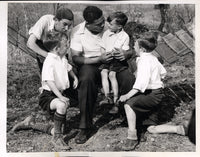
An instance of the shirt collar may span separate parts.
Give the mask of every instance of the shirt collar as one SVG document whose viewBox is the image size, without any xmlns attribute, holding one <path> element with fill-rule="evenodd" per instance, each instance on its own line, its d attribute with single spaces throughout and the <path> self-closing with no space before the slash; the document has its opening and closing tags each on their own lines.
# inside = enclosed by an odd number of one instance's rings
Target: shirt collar
<svg viewBox="0 0 200 157">
<path fill-rule="evenodd" d="M 125 31 L 123 30 L 123 28 L 121 31 L 117 33 L 113 32 L 112 33 L 109 29 L 109 36 L 111 36 L 117 34 L 119 35 L 120 34 Z"/>
</svg>

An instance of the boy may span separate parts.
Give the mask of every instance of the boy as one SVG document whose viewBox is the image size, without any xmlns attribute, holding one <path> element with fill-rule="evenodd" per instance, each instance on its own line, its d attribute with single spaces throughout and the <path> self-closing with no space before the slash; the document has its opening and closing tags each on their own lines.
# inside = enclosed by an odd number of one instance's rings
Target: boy
<svg viewBox="0 0 200 157">
<path fill-rule="evenodd" d="M 29 31 L 29 35 L 30 35 L 27 42 L 27 46 L 35 52 L 37 53 L 37 60 L 40 72 L 41 73 L 44 60 L 47 55 L 48 51 L 45 47 L 43 43 L 46 40 L 56 38 L 56 36 L 71 29 L 73 26 L 74 15 L 70 9 L 64 7 L 60 7 L 56 12 L 55 16 L 53 15 L 45 15 L 41 17 Z"/>
<path fill-rule="evenodd" d="M 39 105 L 45 110 L 49 111 L 50 114 L 54 113 L 54 134 L 51 142 L 57 147 L 61 148 L 62 149 L 69 149 L 69 148 L 62 138 L 62 134 L 61 130 L 62 126 L 66 120 L 66 111 L 69 106 L 70 101 L 68 97 L 64 96 L 64 91 L 65 93 L 67 88 L 68 90 L 70 86 L 68 75 L 68 72 L 71 77 L 74 79 L 73 86 L 74 90 L 76 88 L 78 84 L 78 80 L 76 76 L 72 70 L 72 66 L 70 65 L 65 57 L 66 54 L 69 47 L 69 42 L 66 35 L 62 34 L 60 39 L 58 40 L 49 40 L 44 42 L 44 46 L 50 51 L 45 59 L 42 71 L 42 87 L 43 91 L 39 99 Z"/>
<path fill-rule="evenodd" d="M 122 147 L 123 150 L 134 150 L 138 143 L 138 140 L 136 126 L 136 119 L 139 125 L 151 112 L 155 110 L 161 101 L 164 95 L 162 90 L 163 86 L 163 82 L 161 80 L 166 74 L 166 70 L 158 60 L 151 52 L 156 48 L 157 42 L 156 38 L 152 32 L 146 32 L 143 38 L 137 39 L 134 46 L 137 57 L 138 55 L 137 61 L 136 79 L 132 89 L 126 94 L 121 96 L 119 100 L 125 103 L 124 107 L 128 123 L 128 136 L 124 143 Z M 139 124 L 138 122 L 139 119 Z"/>
<path fill-rule="evenodd" d="M 111 97 L 110 99 L 109 94 L 109 81 L 110 79 L 112 89 L 114 94 L 113 99 L 114 104 L 113 108 L 109 111 L 109 113 L 114 114 L 118 113 L 118 108 L 117 104 L 118 96 L 118 84 L 116 76 L 116 72 L 119 72 L 129 68 L 128 67 L 127 61 L 123 60 L 123 61 L 116 59 L 116 51 L 120 50 L 124 51 L 128 51 L 129 49 L 129 37 L 128 35 L 123 29 L 128 19 L 126 15 L 124 13 L 120 12 L 113 12 L 107 19 L 108 25 L 108 29 L 103 35 L 102 39 L 104 44 L 104 48 L 102 48 L 102 53 L 111 53 L 113 59 L 108 63 L 101 66 L 100 65 L 101 72 L 103 91 L 104 89 L 105 99 L 99 103 L 101 104 L 99 105 L 112 103 Z"/>
</svg>

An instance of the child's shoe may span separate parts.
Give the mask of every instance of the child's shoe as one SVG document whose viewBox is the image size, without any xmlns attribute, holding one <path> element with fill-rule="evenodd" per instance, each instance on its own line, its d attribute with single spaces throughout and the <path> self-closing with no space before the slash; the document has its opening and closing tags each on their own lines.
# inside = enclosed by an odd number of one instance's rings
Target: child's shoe
<svg viewBox="0 0 200 157">
<path fill-rule="evenodd" d="M 117 106 L 113 106 L 111 110 L 108 112 L 111 114 L 117 114 L 119 111 L 119 107 Z"/>
<path fill-rule="evenodd" d="M 51 141 L 51 142 L 54 146 L 54 147 L 58 149 L 67 150 L 68 150 L 72 148 L 68 146 L 64 141 L 61 134 L 58 134 L 54 135 L 54 136 Z"/>
<path fill-rule="evenodd" d="M 134 150 L 139 143 L 138 144 L 138 140 L 126 139 L 123 143 L 122 148 L 121 146 L 122 150 L 127 151 Z"/>
<path fill-rule="evenodd" d="M 100 107 L 101 106 L 107 104 L 113 104 L 113 100 L 108 96 L 107 97 L 105 96 L 103 100 L 99 102 Z"/>
<path fill-rule="evenodd" d="M 33 115 L 29 116 L 24 120 L 21 122 L 20 122 L 13 127 L 11 131 L 12 132 L 14 132 L 18 130 L 30 129 L 30 127 L 31 129 L 30 124 L 33 123 L 33 116 L 31 116 Z"/>
</svg>

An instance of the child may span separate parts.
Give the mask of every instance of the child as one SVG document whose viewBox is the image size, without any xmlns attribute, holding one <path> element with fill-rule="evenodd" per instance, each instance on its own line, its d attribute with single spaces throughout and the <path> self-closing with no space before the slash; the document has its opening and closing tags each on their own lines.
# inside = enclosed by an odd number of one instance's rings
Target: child
<svg viewBox="0 0 200 157">
<path fill-rule="evenodd" d="M 138 124 L 139 119 L 140 124 L 151 112 L 155 110 L 161 101 L 164 95 L 162 90 L 163 86 L 163 82 L 161 80 L 166 74 L 166 70 L 158 60 L 151 52 L 156 48 L 157 42 L 156 38 L 152 32 L 146 32 L 143 38 L 138 39 L 135 43 L 134 48 L 138 57 L 136 62 L 137 64 L 137 69 L 135 74 L 136 76 L 136 80 L 134 84 L 132 89 L 126 94 L 121 96 L 119 99 L 120 102 L 125 102 L 124 106 L 127 119 L 128 123 L 128 137 L 124 142 L 122 148 L 124 150 L 134 150 L 138 143 L 138 139 L 136 125 L 136 119 Z"/>
<path fill-rule="evenodd" d="M 114 12 L 107 18 L 108 24 L 108 29 L 103 35 L 102 39 L 104 44 L 104 48 L 102 48 L 102 53 L 111 53 L 113 57 L 113 59 L 110 63 L 101 65 L 100 68 L 102 70 L 101 72 L 103 91 L 104 89 L 105 99 L 99 103 L 101 104 L 99 105 L 112 103 L 112 99 L 109 96 L 109 81 L 110 79 L 112 89 L 114 94 L 113 99 L 114 104 L 115 104 L 109 113 L 114 114 L 118 113 L 118 108 L 117 104 L 118 96 L 118 83 L 116 77 L 116 73 L 128 68 L 128 63 L 124 60 L 119 60 L 115 59 L 115 55 L 117 55 L 117 51 L 121 50 L 125 51 L 129 50 L 129 37 L 128 35 L 123 29 L 128 19 L 126 15 L 124 13 L 120 12 Z"/>
<path fill-rule="evenodd" d="M 72 66 L 68 63 L 68 61 L 65 56 L 69 47 L 69 42 L 67 37 L 65 34 L 61 34 L 61 38 L 58 40 L 49 40 L 44 42 L 44 46 L 49 50 L 49 52 L 44 62 L 43 68 L 42 71 L 42 87 L 43 91 L 39 99 L 39 105 L 45 110 L 49 111 L 50 114 L 54 112 L 54 134 L 51 142 L 57 147 L 63 149 L 69 149 L 69 147 L 64 141 L 62 137 L 62 133 L 61 130 L 62 126 L 66 120 L 66 111 L 69 106 L 70 101 L 68 97 L 64 96 L 64 90 L 66 93 L 66 89 L 69 89 L 70 85 L 68 74 L 74 79 L 73 86 L 73 88 L 76 88 L 78 84 L 78 80 L 76 76 L 72 70 Z"/>
</svg>

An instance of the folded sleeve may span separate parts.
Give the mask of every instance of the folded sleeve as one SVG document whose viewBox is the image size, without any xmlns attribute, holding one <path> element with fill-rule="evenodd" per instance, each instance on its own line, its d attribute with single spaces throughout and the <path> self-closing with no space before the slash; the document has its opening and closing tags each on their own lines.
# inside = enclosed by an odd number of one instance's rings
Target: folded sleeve
<svg viewBox="0 0 200 157">
<path fill-rule="evenodd" d="M 29 35 L 34 34 L 38 40 L 40 40 L 42 36 L 43 30 L 44 32 L 45 27 L 47 24 L 47 18 L 44 16 L 42 16 L 35 24 L 29 31 Z"/>
</svg>

